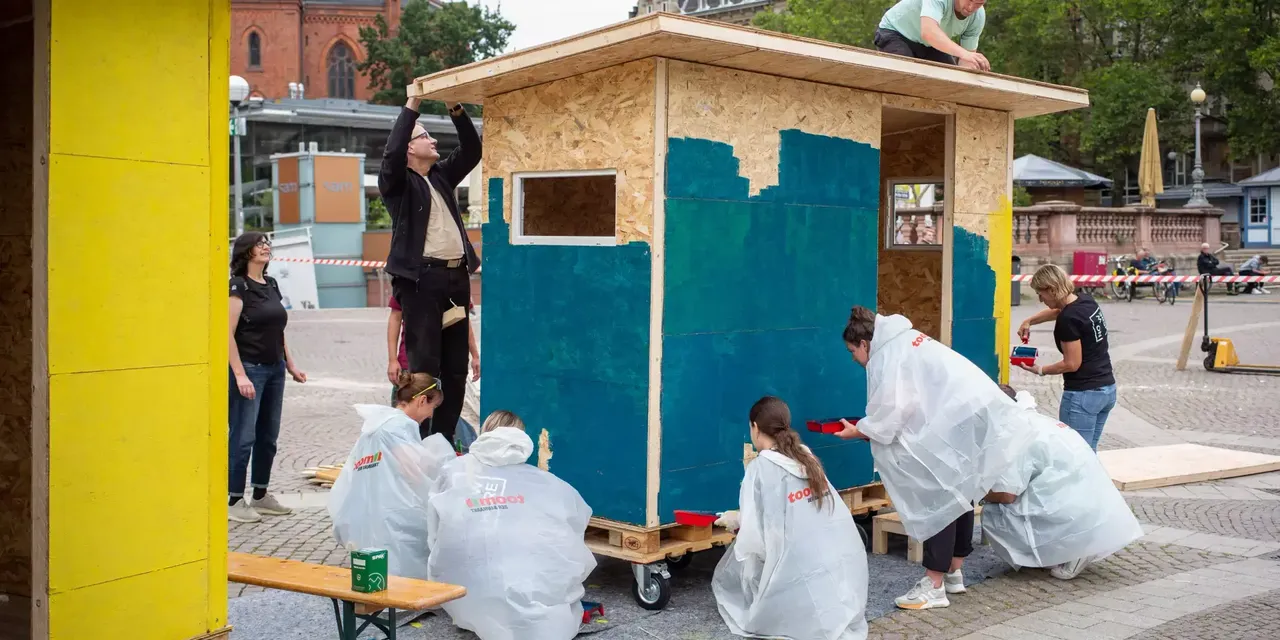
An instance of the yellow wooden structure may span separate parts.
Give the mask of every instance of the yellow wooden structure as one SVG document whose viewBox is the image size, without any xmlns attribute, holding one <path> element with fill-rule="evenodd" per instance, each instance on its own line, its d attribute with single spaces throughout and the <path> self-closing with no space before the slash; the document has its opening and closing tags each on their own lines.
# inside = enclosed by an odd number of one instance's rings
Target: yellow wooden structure
<svg viewBox="0 0 1280 640">
<path fill-rule="evenodd" d="M 0 59 L 7 87 L 0 116 L 0 351 L 0 593 L 8 596 L 0 607 L 4 637 L 165 639 L 226 637 L 226 334 L 229 0 L 142 1 L 18 0 L 0 8 Z"/>
</svg>

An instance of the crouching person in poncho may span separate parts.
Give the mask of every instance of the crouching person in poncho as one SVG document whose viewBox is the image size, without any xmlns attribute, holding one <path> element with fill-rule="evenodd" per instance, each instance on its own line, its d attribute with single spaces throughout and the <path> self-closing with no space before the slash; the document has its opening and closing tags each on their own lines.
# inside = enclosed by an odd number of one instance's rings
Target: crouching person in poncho
<svg viewBox="0 0 1280 640">
<path fill-rule="evenodd" d="M 1076 432 L 1057 420 L 1035 412 L 1035 402 L 1024 391 L 1015 395 L 1012 389 L 1004 387 L 1007 394 L 1018 399 L 1023 411 L 1024 427 L 1034 438 L 1004 474 L 1000 476 L 987 496 L 982 519 L 982 528 L 997 555 L 1014 567 L 1048 567 L 1055 578 L 1067 580 L 1077 577 L 1087 564 L 1109 556 L 1144 535 L 1141 527 L 1088 443 Z"/>
<path fill-rule="evenodd" d="M 740 511 L 725 512 L 716 524 L 737 530 L 736 539 L 724 553 L 713 575 L 713 592 L 721 615 L 733 634 L 756 638 L 783 638 L 791 640 L 863 640 L 867 635 L 865 616 L 868 582 L 866 552 L 851 516 L 817 460 L 791 428 L 789 407 L 777 397 L 764 397 L 749 412 L 751 441 L 761 454 L 748 465 L 740 493 Z"/>
<path fill-rule="evenodd" d="M 448 442 L 439 434 L 421 440 L 419 424 L 430 417 L 443 398 L 436 380 L 428 374 L 402 372 L 395 394 L 396 406 L 356 404 L 355 409 L 364 420 L 361 433 L 331 491 L 328 506 L 336 541 L 346 549 L 379 548 L 388 550 L 388 574 L 424 580 L 427 576 L 427 502 L 431 486 L 444 464 L 456 457 Z"/>
<path fill-rule="evenodd" d="M 468 454 L 446 464 L 432 490 L 428 506 L 429 580 L 464 586 L 468 592 L 463 598 L 442 605 L 457 627 L 475 632 L 483 640 L 568 640 L 577 635 L 582 623 L 583 582 L 597 564 L 583 539 L 592 512 L 575 489 L 552 474 L 525 463 L 535 448 L 518 416 L 502 410 L 489 415 Z"/>
</svg>

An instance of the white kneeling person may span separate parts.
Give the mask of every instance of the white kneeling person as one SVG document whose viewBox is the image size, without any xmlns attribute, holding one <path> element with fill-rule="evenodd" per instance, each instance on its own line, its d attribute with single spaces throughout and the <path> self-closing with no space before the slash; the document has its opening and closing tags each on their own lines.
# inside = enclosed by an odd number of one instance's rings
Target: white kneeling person
<svg viewBox="0 0 1280 640">
<path fill-rule="evenodd" d="M 867 416 L 836 435 L 842 438 L 868 438 L 877 469 L 908 536 L 923 542 L 926 576 L 894 604 L 907 610 L 949 606 L 947 595 L 965 592 L 962 564 L 972 550 L 973 504 L 983 498 L 992 484 L 1031 437 L 1021 427 L 1020 410 L 981 369 L 965 357 L 912 328 L 910 321 L 901 315 L 881 316 L 864 307 L 854 306 L 842 337 L 854 360 L 867 369 Z"/>
<path fill-rule="evenodd" d="M 330 493 L 328 508 L 336 541 L 346 549 L 379 548 L 388 550 L 388 574 L 421 579 L 427 578 L 427 502 L 432 484 L 443 465 L 457 456 L 447 442 L 439 433 L 424 440 L 420 437 L 419 424 L 430 417 L 443 398 L 436 380 L 429 375 L 404 373 L 400 375 L 395 407 L 380 405 L 356 405 L 355 410 L 365 420 L 360 435 Z"/>
<path fill-rule="evenodd" d="M 732 633 L 745 637 L 838 640 L 861 640 L 868 634 L 865 612 L 868 584 L 868 570 L 865 549 L 848 509 L 826 477 L 821 464 L 791 428 L 788 405 L 776 397 L 764 397 L 749 412 L 751 441 L 760 454 L 747 467 L 740 493 L 740 511 L 725 512 L 716 524 L 737 530 L 736 539 L 724 553 L 713 575 L 713 592 L 721 615 Z"/>
<path fill-rule="evenodd" d="M 1033 401 L 1025 391 L 1015 395 L 1010 387 L 1002 388 L 1024 408 L 1024 427 L 1035 435 L 1030 444 L 993 486 L 982 514 L 982 527 L 996 554 L 1014 567 L 1050 567 L 1053 577 L 1068 580 L 1076 577 L 1088 563 L 1103 559 L 1143 536 L 1143 530 L 1089 444 L 1076 432 L 1057 420 L 1037 412 Z"/>
<path fill-rule="evenodd" d="M 501 410 L 490 415 L 466 455 L 446 464 L 433 488 L 428 508 L 430 557 L 429 580 L 465 586 L 465 597 L 442 605 L 457 627 L 475 632 L 482 640 L 569 640 L 578 633 L 582 623 L 583 583 L 597 563 L 583 540 L 592 511 L 573 487 L 550 473 L 526 463 L 535 448 L 518 416 Z"/>
</svg>

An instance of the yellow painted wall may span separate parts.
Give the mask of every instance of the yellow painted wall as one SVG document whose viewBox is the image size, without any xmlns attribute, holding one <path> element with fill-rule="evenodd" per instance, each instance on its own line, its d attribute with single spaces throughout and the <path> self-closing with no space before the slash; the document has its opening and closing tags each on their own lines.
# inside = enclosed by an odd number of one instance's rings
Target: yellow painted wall
<svg viewBox="0 0 1280 640">
<path fill-rule="evenodd" d="M 226 295 L 227 100 L 229 0 L 50 0 L 48 255 L 49 475 L 49 626 L 51 638 L 192 638 L 226 626 Z"/>
</svg>

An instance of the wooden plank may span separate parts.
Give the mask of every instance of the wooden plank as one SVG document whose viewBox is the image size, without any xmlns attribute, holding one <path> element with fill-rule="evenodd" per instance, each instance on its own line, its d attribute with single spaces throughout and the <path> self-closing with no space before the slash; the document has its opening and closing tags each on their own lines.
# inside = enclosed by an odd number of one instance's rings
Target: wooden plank
<svg viewBox="0 0 1280 640">
<path fill-rule="evenodd" d="M 191 640 L 225 640 L 230 637 L 230 634 L 233 629 L 233 627 L 229 625 L 216 630 L 190 639 Z"/>
<path fill-rule="evenodd" d="M 711 537 L 705 540 L 691 542 L 669 538 L 663 541 L 657 550 L 651 553 L 631 551 L 608 544 L 608 532 L 598 530 L 587 532 L 586 541 L 588 548 L 595 554 L 638 564 L 647 564 L 693 552 L 703 551 L 714 547 L 728 545 L 734 538 L 734 534 L 722 529 L 714 529 Z"/>
<path fill-rule="evenodd" d="M 31 569 L 30 630 L 32 638 L 50 638 L 49 599 L 50 542 L 49 538 L 50 478 L 49 450 L 50 446 L 48 348 L 49 302 L 48 282 L 49 278 L 49 155 L 50 147 L 51 1 L 41 0 L 33 3 L 34 50 L 32 152 L 33 181 L 32 190 L 33 199 L 31 249 L 33 269 L 31 287 L 31 345 L 33 351 L 31 381 L 31 496 L 30 513 L 32 534 L 31 545 Z"/>
<path fill-rule="evenodd" d="M 644 58 L 657 56 L 855 88 L 928 98 L 940 98 L 982 108 L 1012 112 L 1020 118 L 1089 106 L 1087 91 L 960 68 L 789 35 L 665 13 L 655 13 L 562 40 L 496 57 L 415 79 L 408 92 L 426 99 L 483 103 L 487 97 Z"/>
<path fill-rule="evenodd" d="M 1191 308 L 1176 364 L 1176 371 L 1185 371 L 1190 352 L 1198 326 L 1202 307 L 1204 303 L 1204 294 L 1198 282 L 1195 286 L 1195 294 L 1191 304 Z"/>
<path fill-rule="evenodd" d="M 351 602 L 405 610 L 424 610 L 461 598 L 467 593 L 465 587 L 396 576 L 388 576 L 388 589 L 375 593 L 361 593 L 350 590 L 351 574 L 350 569 L 301 562 L 292 560 L 232 552 L 228 556 L 228 581 L 337 599 Z"/>
<path fill-rule="evenodd" d="M 1280 470 L 1280 457 L 1249 452 L 1186 443 L 1182 444 L 1101 451 L 1097 455 L 1119 490 L 1138 490 L 1243 476 Z"/>
<path fill-rule="evenodd" d="M 654 101 L 652 232 L 650 239 L 651 263 L 650 320 L 648 386 L 647 410 L 648 414 L 646 492 L 646 524 L 651 527 L 660 524 L 659 505 L 662 431 L 661 412 L 662 357 L 665 277 L 665 173 L 667 148 L 668 80 L 668 60 L 659 57 L 655 64 Z"/>
</svg>

